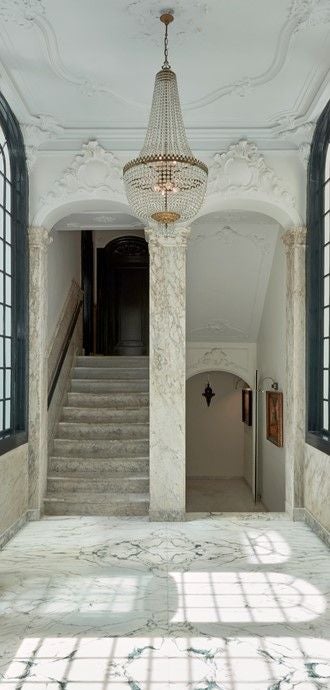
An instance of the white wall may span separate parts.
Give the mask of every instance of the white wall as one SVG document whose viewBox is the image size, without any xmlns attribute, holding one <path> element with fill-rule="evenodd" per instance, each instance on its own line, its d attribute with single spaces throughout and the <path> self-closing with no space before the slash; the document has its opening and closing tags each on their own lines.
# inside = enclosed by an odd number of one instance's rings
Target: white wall
<svg viewBox="0 0 330 690">
<path fill-rule="evenodd" d="M 80 284 L 81 268 L 81 251 L 80 247 L 81 239 L 81 233 L 78 231 L 53 231 L 52 235 L 53 241 L 48 250 L 48 345 L 52 338 L 56 325 L 73 280 Z"/>
<path fill-rule="evenodd" d="M 270 376 L 279 383 L 279 388 L 285 396 L 284 386 L 285 382 L 286 314 L 286 271 L 284 246 L 279 236 L 276 247 L 259 331 L 257 346 L 257 367 L 259 371 L 259 382 L 263 377 Z M 258 438 L 260 480 L 259 487 L 261 491 L 262 500 L 266 508 L 271 511 L 285 511 L 285 459 L 284 448 L 279 448 L 266 439 L 266 393 L 259 393 L 259 427 Z M 270 388 L 269 381 L 261 388 Z M 285 419 L 284 421 L 284 444 L 285 442 Z"/>
<path fill-rule="evenodd" d="M 187 381 L 187 449 L 186 453 L 187 461 L 187 477 L 242 477 L 244 473 L 244 425 L 241 420 L 241 390 L 235 390 L 235 384 L 237 377 L 226 372 L 210 372 L 210 383 L 215 393 L 209 408 L 202 394 L 208 379 L 205 374 L 198 374 Z"/>
<path fill-rule="evenodd" d="M 304 488 L 304 506 L 316 519 L 325 528 L 330 531 L 330 456 L 306 444 L 305 449 Z"/>
</svg>

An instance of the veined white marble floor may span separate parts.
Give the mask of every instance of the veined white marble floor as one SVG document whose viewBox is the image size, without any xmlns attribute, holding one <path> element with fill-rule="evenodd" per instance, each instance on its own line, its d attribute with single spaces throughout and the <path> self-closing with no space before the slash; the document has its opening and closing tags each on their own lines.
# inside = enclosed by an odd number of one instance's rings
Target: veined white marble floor
<svg viewBox="0 0 330 690">
<path fill-rule="evenodd" d="M 0 690 L 324 690 L 330 688 L 330 644 L 329 640 L 330 558 L 326 546 L 302 523 L 292 523 L 280 514 L 197 517 L 185 523 L 150 523 L 144 518 L 50 518 L 27 525 L 0 553 Z"/>
<path fill-rule="evenodd" d="M 251 489 L 244 478 L 238 477 L 229 479 L 221 478 L 212 478 L 208 479 L 198 478 L 187 478 L 187 510 L 191 512 L 201 511 L 210 512 L 266 512 L 264 505 L 260 502 L 255 503 L 253 497 Z"/>
</svg>

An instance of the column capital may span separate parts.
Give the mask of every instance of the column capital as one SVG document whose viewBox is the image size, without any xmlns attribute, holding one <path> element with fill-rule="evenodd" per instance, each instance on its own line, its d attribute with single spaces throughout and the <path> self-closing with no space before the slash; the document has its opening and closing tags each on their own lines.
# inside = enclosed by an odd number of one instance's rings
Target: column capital
<svg viewBox="0 0 330 690">
<path fill-rule="evenodd" d="M 45 228 L 41 226 L 40 227 L 36 226 L 31 226 L 28 228 L 29 244 L 30 248 L 40 249 L 44 251 L 47 251 L 48 246 L 52 243 L 53 239 L 50 235 L 50 232 Z"/>
<path fill-rule="evenodd" d="M 145 228 L 145 239 L 150 245 L 168 247 L 186 247 L 189 236 L 191 231 L 190 228 L 184 228 L 182 227 L 170 229 L 162 225 L 156 225 L 158 226 Z"/>
<path fill-rule="evenodd" d="M 287 251 L 291 248 L 302 246 L 306 247 L 306 239 L 307 229 L 303 226 L 291 228 L 284 233 L 281 238 L 284 244 Z"/>
</svg>

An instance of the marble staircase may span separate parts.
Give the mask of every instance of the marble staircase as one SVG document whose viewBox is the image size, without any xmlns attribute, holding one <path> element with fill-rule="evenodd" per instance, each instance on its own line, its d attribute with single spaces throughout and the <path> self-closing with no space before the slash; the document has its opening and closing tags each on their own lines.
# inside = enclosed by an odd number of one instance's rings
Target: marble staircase
<svg viewBox="0 0 330 690">
<path fill-rule="evenodd" d="M 95 357 L 79 356 L 76 360 L 72 373 L 70 389 L 66 399 L 48 463 L 47 493 L 44 503 L 45 515 L 144 515 L 148 513 L 149 501 L 149 362 L 147 357 Z"/>
</svg>

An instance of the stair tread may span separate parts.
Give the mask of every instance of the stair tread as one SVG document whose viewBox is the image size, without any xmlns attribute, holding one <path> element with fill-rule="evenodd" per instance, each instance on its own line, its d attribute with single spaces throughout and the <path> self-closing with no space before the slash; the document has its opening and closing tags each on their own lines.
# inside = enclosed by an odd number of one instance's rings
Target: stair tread
<svg viewBox="0 0 330 690">
<path fill-rule="evenodd" d="M 112 475 L 104 477 L 90 477 L 85 474 L 74 473 L 56 474 L 48 474 L 48 479 L 56 480 L 60 480 L 85 479 L 89 482 L 95 482 L 102 481 L 103 479 L 110 480 L 108 479 L 124 480 L 122 479 L 132 480 L 136 479 L 143 480 L 149 479 L 149 476 L 146 474 L 137 474 L 139 473 L 130 474 L 128 473 L 122 474 L 118 472 Z"/>
<path fill-rule="evenodd" d="M 149 493 L 113 492 L 103 492 L 96 493 L 79 491 L 79 492 L 57 495 L 47 494 L 44 500 L 46 501 L 59 502 L 78 502 L 83 499 L 85 501 L 89 503 L 95 502 L 97 498 L 103 497 L 109 499 L 114 502 L 128 501 L 139 502 L 149 501 Z"/>
</svg>

